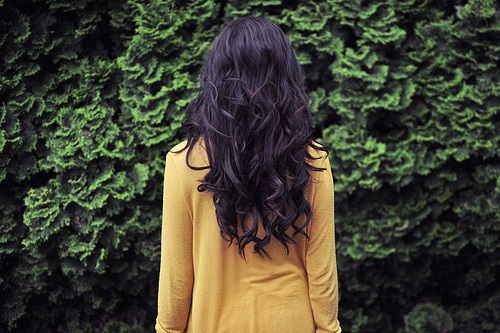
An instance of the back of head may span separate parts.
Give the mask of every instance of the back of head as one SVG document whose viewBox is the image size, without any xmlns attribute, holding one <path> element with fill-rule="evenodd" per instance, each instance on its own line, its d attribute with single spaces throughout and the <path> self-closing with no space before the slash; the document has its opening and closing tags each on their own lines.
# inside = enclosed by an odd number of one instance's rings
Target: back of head
<svg viewBox="0 0 500 333">
<path fill-rule="evenodd" d="M 304 191 L 309 181 L 309 170 L 314 168 L 307 161 L 311 159 L 309 147 L 324 150 L 322 146 L 312 142 L 313 116 L 308 107 L 309 99 L 303 88 L 303 71 L 287 38 L 278 25 L 268 19 L 256 17 L 244 17 L 231 22 L 221 31 L 205 61 L 201 73 L 199 94 L 188 107 L 188 157 L 194 145 L 202 138 L 206 148 L 210 167 L 199 189 L 212 192 L 218 223 L 223 237 L 230 242 L 236 241 L 243 257 L 245 245 L 253 242 L 255 251 L 261 254 L 267 254 L 264 248 L 274 236 L 288 249 L 288 243 L 294 243 L 293 236 L 300 234 L 306 235 L 304 230 L 312 215 L 311 208 L 304 196 Z M 257 237 L 260 217 L 266 236 L 262 238 Z M 250 215 L 252 222 L 250 226 L 243 224 L 243 219 Z M 305 216 L 304 223 L 296 226 L 296 222 L 301 215 Z M 294 228 L 292 237 L 285 232 L 290 228 Z"/>
</svg>

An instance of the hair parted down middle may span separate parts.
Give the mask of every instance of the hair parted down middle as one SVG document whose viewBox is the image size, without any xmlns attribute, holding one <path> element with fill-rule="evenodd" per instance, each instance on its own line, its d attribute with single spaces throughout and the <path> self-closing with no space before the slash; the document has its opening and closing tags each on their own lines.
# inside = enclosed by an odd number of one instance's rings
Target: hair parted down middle
<svg viewBox="0 0 500 333">
<path fill-rule="evenodd" d="M 308 148 L 326 151 L 325 146 L 313 141 L 313 116 L 309 108 L 309 99 L 303 87 L 303 71 L 287 38 L 278 25 L 268 19 L 256 17 L 244 17 L 228 23 L 215 41 L 202 67 L 199 93 L 187 107 L 187 119 L 185 123 L 188 129 L 187 162 L 191 168 L 198 169 L 189 164 L 189 156 L 197 142 L 203 140 L 206 149 L 209 165 L 207 173 L 197 190 L 212 192 L 217 219 L 222 237 L 230 243 L 236 241 L 240 256 L 245 257 L 245 246 L 254 242 L 254 251 L 261 255 L 268 255 L 264 248 L 274 236 L 289 253 L 288 244 L 295 243 L 294 237 L 299 233 L 308 238 L 305 229 L 312 217 L 311 206 L 303 194 L 310 178 L 309 170 L 321 171 L 307 162 L 313 159 Z M 259 217 L 265 232 L 265 237 L 258 237 Z M 251 215 L 252 224 L 246 225 L 242 220 Z M 299 226 L 296 222 L 302 214 L 306 217 Z M 291 235 L 286 231 L 293 228 Z"/>
</svg>

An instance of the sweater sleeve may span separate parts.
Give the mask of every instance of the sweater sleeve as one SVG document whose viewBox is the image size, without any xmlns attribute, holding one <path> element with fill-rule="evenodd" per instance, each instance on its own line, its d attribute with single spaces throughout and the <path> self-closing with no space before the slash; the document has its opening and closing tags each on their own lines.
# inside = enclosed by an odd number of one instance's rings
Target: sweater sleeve
<svg viewBox="0 0 500 333">
<path fill-rule="evenodd" d="M 164 181 L 162 225 L 161 238 L 161 256 L 158 298 L 158 312 L 155 329 L 159 333 L 179 333 L 185 331 L 191 304 L 192 292 L 194 275 L 193 270 L 192 243 L 192 225 L 188 199 L 182 185 L 183 178 L 176 167 L 172 153 L 167 154 Z"/>
<path fill-rule="evenodd" d="M 340 333 L 341 329 L 338 319 L 338 286 L 336 260 L 334 228 L 334 197 L 333 178 L 329 162 L 327 157 L 325 157 L 321 166 L 327 170 L 312 173 L 313 181 L 316 187 L 314 194 L 312 205 L 312 209 L 313 215 L 308 228 L 310 239 L 307 247 L 306 258 L 310 301 L 316 327 L 316 333 Z"/>
</svg>

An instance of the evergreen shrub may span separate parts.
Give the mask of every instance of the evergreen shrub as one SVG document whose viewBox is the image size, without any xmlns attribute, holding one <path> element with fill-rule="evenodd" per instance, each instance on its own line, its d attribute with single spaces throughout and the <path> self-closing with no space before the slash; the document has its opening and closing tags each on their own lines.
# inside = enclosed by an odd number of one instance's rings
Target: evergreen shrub
<svg viewBox="0 0 500 333">
<path fill-rule="evenodd" d="M 416 305 L 410 313 L 404 317 L 405 325 L 405 333 L 429 333 L 433 332 L 440 333 L 446 333 L 451 331 L 453 327 L 453 322 L 451 316 L 441 307 L 434 304 L 426 303 Z"/>
<path fill-rule="evenodd" d="M 430 320 L 437 315 L 450 332 L 495 332 L 500 326 L 500 82 L 500 4 L 492 0 L 280 1 L 276 0 L 228 1 L 191 1 L 0 0 L 0 317 L 0 332 L 131 332 L 152 331 L 156 311 L 163 170 L 166 151 L 183 138 L 184 108 L 196 92 L 197 76 L 206 51 L 224 23 L 243 15 L 265 15 L 280 24 L 290 39 L 305 70 L 312 108 L 316 115 L 317 138 L 333 147 L 331 157 L 336 193 L 336 223 L 340 288 L 340 319 L 345 332 L 400 332 Z"/>
</svg>

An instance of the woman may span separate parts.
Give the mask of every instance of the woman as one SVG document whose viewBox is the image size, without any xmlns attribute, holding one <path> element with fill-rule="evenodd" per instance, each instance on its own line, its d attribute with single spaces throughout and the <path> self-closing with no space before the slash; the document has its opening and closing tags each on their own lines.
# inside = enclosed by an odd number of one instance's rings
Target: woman
<svg viewBox="0 0 500 333">
<path fill-rule="evenodd" d="M 175 147 L 167 155 L 165 174 L 158 309 L 156 332 L 234 333 L 319 332 L 341 332 L 337 316 L 338 291 L 334 239 L 333 182 L 325 147 L 312 140 L 313 117 L 308 107 L 308 98 L 303 89 L 303 73 L 287 38 L 276 24 L 265 18 L 247 17 L 228 23 L 216 40 L 202 68 L 200 93 L 187 108 L 188 141 Z"/>
</svg>

